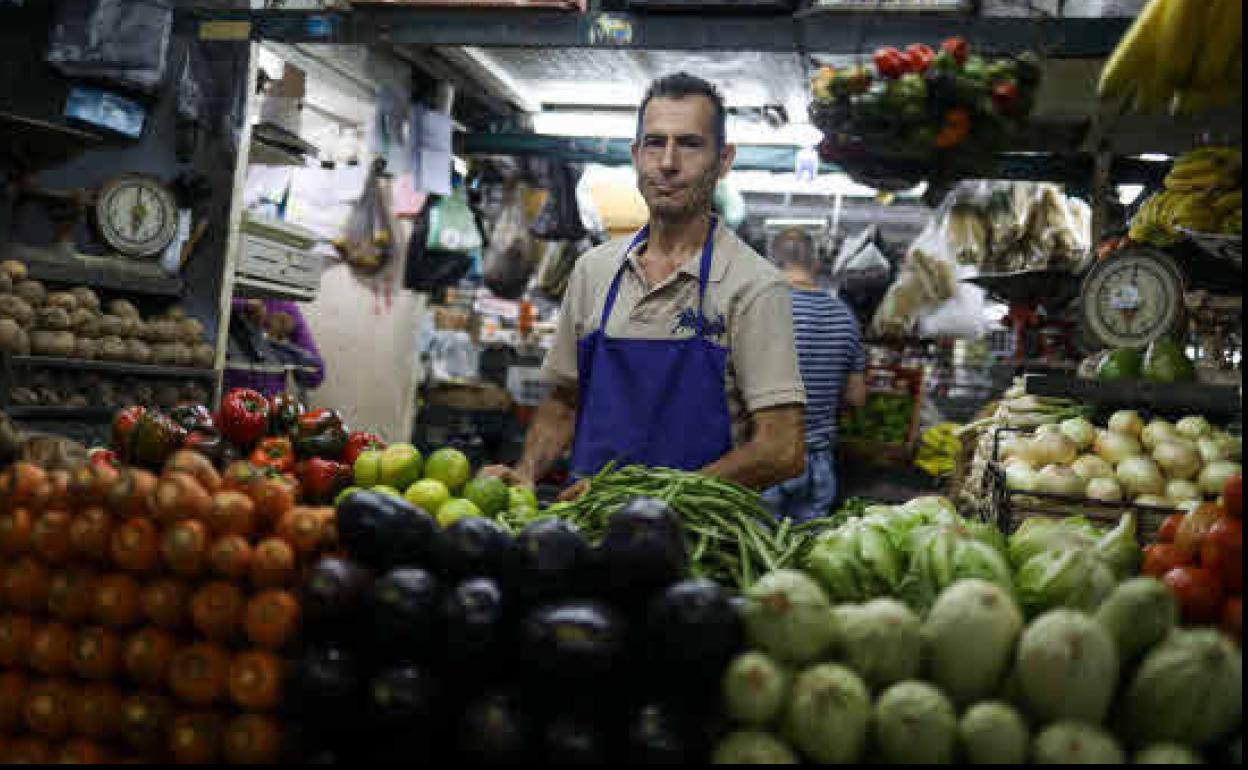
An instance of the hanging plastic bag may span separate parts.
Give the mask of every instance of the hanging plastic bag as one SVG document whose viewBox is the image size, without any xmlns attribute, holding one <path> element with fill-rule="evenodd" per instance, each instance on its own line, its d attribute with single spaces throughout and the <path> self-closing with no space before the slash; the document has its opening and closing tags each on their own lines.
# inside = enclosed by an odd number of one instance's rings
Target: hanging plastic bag
<svg viewBox="0 0 1248 770">
<path fill-rule="evenodd" d="M 984 316 L 986 294 L 984 290 L 972 284 L 959 280 L 952 297 L 934 309 L 921 315 L 918 327 L 920 336 L 927 338 L 947 338 L 971 340 L 981 339 L 988 332 L 988 322 Z M 958 279 L 975 276 L 978 271 L 968 266 L 958 266 Z"/>
<path fill-rule="evenodd" d="M 579 174 L 569 163 L 556 163 L 551 170 L 549 194 L 530 231 L 535 238 L 546 240 L 565 241 L 576 240 L 584 236 L 585 230 L 579 209 L 576 191 Z"/>
<path fill-rule="evenodd" d="M 896 281 L 889 287 L 872 321 L 872 329 L 875 334 L 888 337 L 903 337 L 913 328 L 922 314 L 951 299 L 957 291 L 957 267 L 947 253 L 941 218 L 935 217 L 916 239 L 907 252 L 903 267 Z"/>
<path fill-rule="evenodd" d="M 553 300 L 560 300 L 566 290 L 571 273 L 580 254 L 588 250 L 593 245 L 586 239 L 576 242 L 552 242 L 547 245 L 537 271 L 536 289 Z"/>
<path fill-rule="evenodd" d="M 519 180 L 511 180 L 504 188 L 502 205 L 485 251 L 483 271 L 484 283 L 496 297 L 507 299 L 518 299 L 523 293 L 535 267 L 532 255 L 532 244 L 525 211 L 525 196 L 528 186 Z"/>
<path fill-rule="evenodd" d="M 365 181 L 362 195 L 352 206 L 342 238 L 334 240 L 334 245 L 342 259 L 358 271 L 368 274 L 376 274 L 391 261 L 393 253 L 393 237 L 390 224 L 391 220 L 380 178 L 385 166 L 384 161 L 376 160 L 373 164 Z"/>
<path fill-rule="evenodd" d="M 65 77 L 103 81 L 146 94 L 155 94 L 164 83 L 173 22 L 173 9 L 168 0 L 60 0 L 52 27 L 47 62 Z"/>
<path fill-rule="evenodd" d="M 469 271 L 473 263 L 473 258 L 469 253 L 431 249 L 427 247 L 429 220 L 433 205 L 427 204 L 413 222 L 414 228 L 409 239 L 407 258 L 404 268 L 403 287 L 413 291 L 436 293 L 448 287 L 456 285 Z"/>
<path fill-rule="evenodd" d="M 451 195 L 439 199 L 430 209 L 426 248 L 435 251 L 469 253 L 482 248 L 483 242 L 481 233 L 477 225 L 475 216 L 467 200 L 465 191 L 462 185 L 455 189 Z"/>
</svg>

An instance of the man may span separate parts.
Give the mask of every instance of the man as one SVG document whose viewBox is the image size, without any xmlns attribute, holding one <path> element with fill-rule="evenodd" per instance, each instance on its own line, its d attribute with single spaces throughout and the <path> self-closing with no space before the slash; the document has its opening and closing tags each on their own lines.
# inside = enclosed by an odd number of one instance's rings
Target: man
<svg viewBox="0 0 1248 770">
<path fill-rule="evenodd" d="M 864 374 L 865 356 L 853 313 L 845 303 L 822 290 L 816 284 L 819 263 L 812 238 L 800 228 L 790 228 L 778 234 L 771 244 L 771 256 L 780 267 L 791 288 L 794 328 L 800 369 L 806 391 L 805 428 L 806 464 L 802 474 L 767 490 L 764 499 L 777 517 L 803 521 L 827 515 L 837 495 L 834 454 L 838 413 L 843 399 L 846 405 L 859 408 L 865 404 L 866 390 Z"/>
<path fill-rule="evenodd" d="M 714 86 L 682 72 L 653 82 L 642 103 L 632 152 L 639 188 L 649 210 L 649 224 L 632 238 L 613 241 L 584 254 L 575 265 L 563 302 L 555 342 L 542 368 L 556 387 L 535 415 L 521 460 L 514 470 L 494 465 L 485 471 L 529 486 L 571 447 L 573 472 L 582 479 L 560 497 L 574 499 L 588 488 L 587 479 L 610 461 L 694 470 L 762 489 L 801 473 L 804 460 L 802 417 L 804 394 L 797 365 L 788 292 L 781 274 L 711 215 L 715 184 L 730 171 L 736 149 L 726 142 L 726 108 Z"/>
</svg>

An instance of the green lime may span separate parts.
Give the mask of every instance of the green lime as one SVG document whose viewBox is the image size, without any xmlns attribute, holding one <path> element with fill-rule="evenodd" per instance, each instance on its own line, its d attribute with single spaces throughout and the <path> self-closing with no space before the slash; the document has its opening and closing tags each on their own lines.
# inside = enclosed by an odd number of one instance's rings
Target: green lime
<svg viewBox="0 0 1248 770">
<path fill-rule="evenodd" d="M 404 494 L 405 499 L 414 505 L 423 509 L 428 512 L 437 512 L 450 498 L 450 494 L 443 482 L 433 479 L 423 479 L 409 486 Z"/>
<path fill-rule="evenodd" d="M 472 470 L 468 458 L 461 452 L 452 448 L 442 448 L 431 454 L 425 464 L 424 471 L 425 478 L 434 479 L 440 481 L 454 494 L 458 493 L 461 488 L 468 482 L 472 475 Z"/>
<path fill-rule="evenodd" d="M 403 493 L 398 490 L 398 489 L 388 485 L 377 485 L 371 488 L 371 491 L 401 499 L 403 499 Z"/>
<path fill-rule="evenodd" d="M 334 499 L 334 507 L 338 506 L 347 496 L 356 491 L 363 489 L 363 487 L 353 485 L 342 490 Z"/>
<path fill-rule="evenodd" d="M 365 450 L 359 454 L 352 468 L 355 484 L 361 487 L 372 487 L 381 482 L 381 468 L 382 450 Z"/>
<path fill-rule="evenodd" d="M 463 490 L 462 497 L 472 502 L 487 516 L 493 516 L 502 511 L 507 509 L 510 501 L 509 490 L 505 483 L 499 478 L 492 476 L 480 476 L 466 483 Z"/>
<path fill-rule="evenodd" d="M 400 489 L 405 489 L 413 483 L 421 478 L 422 466 L 422 458 L 420 452 L 411 444 L 402 443 L 391 445 L 382 451 L 380 463 L 380 483 Z"/>
<path fill-rule="evenodd" d="M 469 500 L 458 498 L 452 498 L 444 503 L 437 511 L 436 520 L 440 527 L 445 528 L 456 521 L 467 518 L 483 516 L 481 510 Z"/>
<path fill-rule="evenodd" d="M 508 509 L 513 510 L 524 508 L 530 508 L 536 510 L 538 505 L 535 493 L 531 488 L 524 486 L 513 486 L 508 489 L 509 497 L 509 502 Z"/>
</svg>

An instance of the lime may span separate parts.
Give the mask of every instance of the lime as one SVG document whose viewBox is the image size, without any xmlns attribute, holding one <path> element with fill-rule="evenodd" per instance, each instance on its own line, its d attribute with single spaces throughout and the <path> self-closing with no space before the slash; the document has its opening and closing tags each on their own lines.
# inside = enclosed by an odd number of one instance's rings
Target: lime
<svg viewBox="0 0 1248 770">
<path fill-rule="evenodd" d="M 347 496 L 356 491 L 363 489 L 362 487 L 353 485 L 346 488 L 336 495 L 334 501 L 334 507 L 338 506 Z"/>
<path fill-rule="evenodd" d="M 448 500 L 437 510 L 436 519 L 440 527 L 445 528 L 456 521 L 467 518 L 483 516 L 481 510 L 469 500 L 458 498 L 453 498 Z"/>
<path fill-rule="evenodd" d="M 524 486 L 514 486 L 509 488 L 509 510 L 514 510 L 522 508 L 527 508 L 536 509 L 538 505 L 535 493 L 531 488 Z"/>
<path fill-rule="evenodd" d="M 453 494 L 458 492 L 472 476 L 472 470 L 468 458 L 461 452 L 452 448 L 442 448 L 431 454 L 425 464 L 424 472 L 425 478 L 440 480 Z"/>
<path fill-rule="evenodd" d="M 467 483 L 463 490 L 462 496 L 473 503 L 487 516 L 493 516 L 502 511 L 507 509 L 510 501 L 508 488 L 502 480 L 493 476 L 479 476 Z"/>
<path fill-rule="evenodd" d="M 437 512 L 443 504 L 450 500 L 450 494 L 445 485 L 441 482 L 434 479 L 424 479 L 414 483 L 408 487 L 404 495 L 406 500 L 416 506 L 428 512 Z"/>
<path fill-rule="evenodd" d="M 388 485 L 377 485 L 371 488 L 371 491 L 382 494 L 401 499 L 403 499 L 403 493 L 396 488 Z"/>
<path fill-rule="evenodd" d="M 380 482 L 382 451 L 378 450 L 365 450 L 359 454 L 352 468 L 355 485 L 362 487 L 372 487 Z"/>
<path fill-rule="evenodd" d="M 405 489 L 421 478 L 422 464 L 422 458 L 420 453 L 413 445 L 405 443 L 391 445 L 382 451 L 380 463 L 380 483 L 400 489 Z"/>
</svg>

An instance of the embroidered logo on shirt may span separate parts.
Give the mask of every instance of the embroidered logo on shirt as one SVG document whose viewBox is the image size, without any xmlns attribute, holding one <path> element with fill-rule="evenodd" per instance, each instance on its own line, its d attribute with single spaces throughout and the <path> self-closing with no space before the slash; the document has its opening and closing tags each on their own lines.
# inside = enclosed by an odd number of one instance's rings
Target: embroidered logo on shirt
<svg viewBox="0 0 1248 770">
<path fill-rule="evenodd" d="M 673 335 L 685 329 L 696 333 L 698 313 L 692 308 L 685 308 L 678 313 L 676 322 L 672 330 Z M 726 323 L 723 314 L 719 314 L 715 319 L 703 318 L 703 336 L 714 338 L 721 338 L 726 332 Z"/>
</svg>

